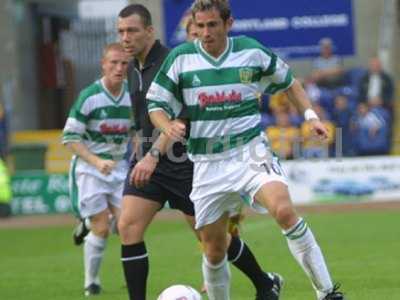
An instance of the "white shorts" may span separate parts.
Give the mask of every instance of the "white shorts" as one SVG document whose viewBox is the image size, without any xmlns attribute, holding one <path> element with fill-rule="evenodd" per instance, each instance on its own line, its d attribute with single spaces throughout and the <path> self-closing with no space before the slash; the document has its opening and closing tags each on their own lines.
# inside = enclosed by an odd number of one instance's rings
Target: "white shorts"
<svg viewBox="0 0 400 300">
<path fill-rule="evenodd" d="M 247 204 L 258 212 L 265 213 L 266 209 L 254 200 L 254 196 L 263 185 L 269 182 L 278 181 L 287 185 L 287 177 L 279 163 L 279 159 L 274 156 L 265 142 L 260 142 L 256 144 L 251 143 L 238 155 L 222 160 L 198 162 L 194 162 L 194 169 L 193 188 L 190 197 L 194 204 L 197 229 L 215 222 L 226 212 L 231 212 L 248 200 Z M 243 197 L 243 195 L 248 195 L 248 197 Z"/>
<path fill-rule="evenodd" d="M 107 209 L 111 205 L 120 209 L 122 200 L 122 194 L 124 186 L 124 181 L 121 176 L 117 181 L 114 175 L 113 180 L 107 181 L 103 179 L 104 175 L 97 176 L 92 173 L 80 172 L 76 170 L 80 168 L 77 168 L 72 167 L 70 173 L 69 181 L 70 187 L 70 197 L 73 211 L 78 217 L 83 218 L 89 217 L 97 214 Z M 118 173 L 122 172 L 126 168 L 118 168 Z"/>
</svg>

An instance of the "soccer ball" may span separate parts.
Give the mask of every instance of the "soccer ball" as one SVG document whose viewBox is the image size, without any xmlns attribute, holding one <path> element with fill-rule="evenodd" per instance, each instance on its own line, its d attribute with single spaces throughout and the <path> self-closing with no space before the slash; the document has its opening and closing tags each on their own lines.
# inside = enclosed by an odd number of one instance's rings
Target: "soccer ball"
<svg viewBox="0 0 400 300">
<path fill-rule="evenodd" d="M 173 285 L 164 290 L 158 297 L 157 300 L 202 300 L 200 293 L 193 288 L 187 285 Z"/>
</svg>

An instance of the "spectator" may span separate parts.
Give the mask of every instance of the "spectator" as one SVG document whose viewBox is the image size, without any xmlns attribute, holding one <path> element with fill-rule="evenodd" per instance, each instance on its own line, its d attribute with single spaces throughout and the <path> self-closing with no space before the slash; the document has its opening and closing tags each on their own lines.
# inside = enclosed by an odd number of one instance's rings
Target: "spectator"
<svg viewBox="0 0 400 300">
<path fill-rule="evenodd" d="M 288 107 L 290 102 L 285 93 L 278 93 L 270 96 L 269 107 L 272 112 L 275 112 L 276 110 L 285 109 Z"/>
<path fill-rule="evenodd" d="M 272 113 L 271 112 L 270 104 L 271 98 L 269 95 L 264 94 L 259 96 L 259 103 L 261 114 L 261 121 L 260 125 L 262 130 L 264 130 L 269 126 L 271 126 L 275 124 L 275 119 Z"/>
<path fill-rule="evenodd" d="M 387 107 L 384 106 L 384 102 L 382 98 L 377 96 L 369 99 L 368 104 L 370 111 L 376 114 L 378 117 L 383 118 L 383 119 L 389 126 L 390 128 L 391 124 L 391 117 L 390 113 L 387 108 Z"/>
<path fill-rule="evenodd" d="M 288 107 L 288 111 L 290 123 L 295 127 L 300 127 L 303 122 L 304 122 L 304 118 L 299 114 L 297 109 L 291 102 L 290 105 Z"/>
<path fill-rule="evenodd" d="M 3 102 L 0 99 L 0 160 L 1 158 L 4 162 L 5 161 L 8 153 L 8 129 L 6 109 Z"/>
<path fill-rule="evenodd" d="M 381 62 L 378 57 L 372 57 L 369 62 L 369 69 L 367 73 L 363 76 L 359 85 L 359 97 L 360 102 L 367 102 L 371 99 L 375 97 L 380 97 L 383 101 L 383 105 L 387 108 L 391 109 L 392 105 L 393 98 L 394 92 L 394 88 L 393 81 L 389 75 L 383 70 Z"/>
<path fill-rule="evenodd" d="M 313 70 L 311 74 L 311 82 L 315 83 L 319 87 L 321 87 L 333 89 L 341 85 L 343 81 L 344 68 L 343 67 L 341 58 L 333 54 L 333 44 L 331 38 L 324 38 L 320 40 L 320 55 L 313 63 Z"/>
<path fill-rule="evenodd" d="M 12 198 L 12 194 L 10 181 L 10 177 L 5 163 L 0 158 L 0 218 L 7 217 L 11 215 L 11 207 L 10 203 Z"/>
<path fill-rule="evenodd" d="M 390 142 L 389 138 L 390 134 L 389 125 L 381 115 L 377 111 L 374 107 L 371 111 L 366 103 L 360 103 L 357 109 L 357 113 L 352 123 L 352 135 L 354 139 L 354 144 L 356 155 L 362 156 L 375 155 L 383 155 L 388 153 Z"/>
<path fill-rule="evenodd" d="M 332 114 L 332 120 L 335 124 L 337 128 L 341 130 L 341 139 L 336 139 L 336 142 L 340 141 L 341 143 L 342 154 L 345 156 L 350 156 L 353 154 L 352 139 L 351 135 L 350 126 L 351 120 L 353 113 L 349 106 L 349 102 L 347 97 L 343 95 L 338 95 L 334 100 L 334 108 Z"/>
<path fill-rule="evenodd" d="M 387 147 L 388 151 L 389 151 L 391 144 L 391 140 L 393 132 L 392 130 L 393 110 L 388 110 L 388 108 L 383 106 L 383 102 L 382 98 L 378 97 L 374 97 L 374 98 L 369 99 L 368 104 L 370 111 L 373 113 L 385 123 L 385 125 L 388 129 Z"/>
<path fill-rule="evenodd" d="M 299 139 L 300 133 L 299 129 L 294 126 L 290 123 L 290 117 L 288 113 L 282 111 L 275 114 L 276 122 L 276 126 L 271 126 L 266 129 L 266 133 L 271 144 L 271 147 L 274 152 L 278 154 L 281 158 L 290 159 L 294 157 L 294 152 L 296 143 Z"/>
<path fill-rule="evenodd" d="M 306 158 L 324 158 L 329 157 L 329 152 L 330 148 L 333 144 L 335 135 L 335 126 L 331 121 L 327 120 L 325 112 L 322 106 L 316 104 L 312 107 L 317 114 L 321 121 L 328 130 L 328 136 L 326 140 L 322 141 L 315 138 L 312 133 L 309 122 L 304 122 L 301 127 L 301 135 L 303 139 L 303 156 Z"/>
<path fill-rule="evenodd" d="M 287 112 L 289 116 L 289 120 L 290 124 L 296 127 L 300 126 L 302 122 L 303 124 L 304 119 L 299 115 L 297 110 L 295 106 L 290 102 L 286 94 L 284 93 L 278 93 L 270 97 L 269 106 L 270 111 L 272 111 L 273 115 L 270 119 L 275 121 L 272 123 L 276 123 L 275 116 L 278 114 L 282 112 Z M 269 124 L 270 127 L 273 124 Z"/>
</svg>

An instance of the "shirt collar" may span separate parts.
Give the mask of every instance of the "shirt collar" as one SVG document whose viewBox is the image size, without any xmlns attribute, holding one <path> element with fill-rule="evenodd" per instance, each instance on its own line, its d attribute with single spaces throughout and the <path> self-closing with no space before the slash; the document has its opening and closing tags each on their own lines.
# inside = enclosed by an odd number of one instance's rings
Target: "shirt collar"
<svg viewBox="0 0 400 300">
<path fill-rule="evenodd" d="M 159 57 L 160 53 L 163 48 L 162 44 L 161 44 L 160 40 L 156 40 L 146 57 L 145 60 L 145 64 L 144 62 L 143 69 L 145 69 L 151 67 L 156 61 Z M 134 63 L 136 68 L 139 69 L 140 69 L 139 61 L 136 59 L 135 58 Z"/>
</svg>

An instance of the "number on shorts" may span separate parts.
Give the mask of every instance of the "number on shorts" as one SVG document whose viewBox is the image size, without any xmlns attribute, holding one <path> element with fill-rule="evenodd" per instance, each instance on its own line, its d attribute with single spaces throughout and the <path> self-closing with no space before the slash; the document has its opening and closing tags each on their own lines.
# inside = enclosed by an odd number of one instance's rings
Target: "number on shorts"
<svg viewBox="0 0 400 300">
<path fill-rule="evenodd" d="M 277 160 L 273 159 L 271 164 L 270 167 L 267 163 L 263 163 L 262 165 L 265 169 L 268 174 L 271 174 L 271 168 L 273 172 L 279 176 L 282 176 L 282 170 L 278 158 Z"/>
</svg>

